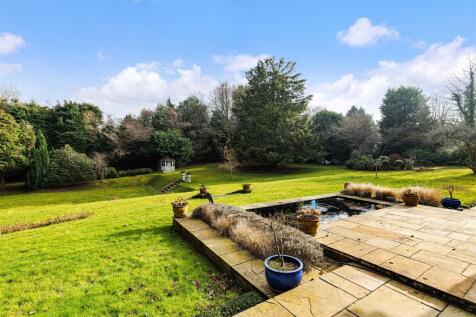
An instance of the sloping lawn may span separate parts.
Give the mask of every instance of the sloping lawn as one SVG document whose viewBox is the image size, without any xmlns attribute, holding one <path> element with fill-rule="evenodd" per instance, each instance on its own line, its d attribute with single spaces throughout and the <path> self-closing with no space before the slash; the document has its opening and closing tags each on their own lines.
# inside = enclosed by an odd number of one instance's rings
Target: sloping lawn
<svg viewBox="0 0 476 317">
<path fill-rule="evenodd" d="M 215 278 L 218 271 L 208 259 L 195 251 L 185 240 L 171 231 L 172 215 L 170 203 L 178 196 L 191 197 L 203 181 L 214 195 L 229 193 L 240 189 L 243 182 L 252 183 L 253 193 L 217 197 L 215 201 L 236 205 L 338 191 L 346 181 L 367 182 L 396 187 L 411 185 L 431 186 L 442 190 L 445 184 L 457 185 L 456 196 L 466 203 L 476 200 L 476 179 L 467 168 L 445 168 L 424 172 L 381 172 L 376 180 L 373 172 L 359 172 L 337 167 L 323 167 L 312 165 L 298 165 L 287 171 L 237 174 L 231 182 L 229 175 L 214 164 L 193 166 L 186 169 L 192 172 L 193 183 L 179 185 L 174 194 L 158 195 L 160 188 L 177 177 L 179 173 L 163 175 L 158 173 L 110 180 L 100 183 L 70 189 L 0 195 L 0 225 L 43 220 L 54 216 L 85 211 L 95 213 L 85 219 L 0 236 L 0 316 L 24 315 L 31 314 L 49 316 L 101 316 L 105 315 L 138 316 L 192 316 L 198 306 L 216 305 L 237 296 L 242 290 L 232 287 L 225 292 L 217 288 L 224 286 Z M 192 208 L 205 202 L 191 199 Z"/>
</svg>

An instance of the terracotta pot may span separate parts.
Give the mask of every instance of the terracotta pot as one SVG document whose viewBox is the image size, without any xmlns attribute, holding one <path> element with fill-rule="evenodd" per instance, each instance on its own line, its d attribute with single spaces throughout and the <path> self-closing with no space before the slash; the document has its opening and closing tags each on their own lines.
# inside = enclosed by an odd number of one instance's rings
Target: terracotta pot
<svg viewBox="0 0 476 317">
<path fill-rule="evenodd" d="M 420 199 L 419 195 L 415 193 L 403 193 L 402 195 L 402 199 L 404 202 L 406 206 L 417 206 Z"/>
<path fill-rule="evenodd" d="M 241 185 L 243 186 L 243 191 L 246 192 L 251 192 L 251 184 L 245 184 Z"/>
<path fill-rule="evenodd" d="M 177 218 L 181 218 L 186 217 L 188 209 L 188 205 L 184 206 L 176 206 L 172 205 L 173 207 L 174 217 Z"/>
<path fill-rule="evenodd" d="M 320 220 L 319 216 L 315 215 L 298 215 L 297 218 L 299 222 L 299 229 L 305 233 L 311 235 L 315 235 L 319 226 L 320 222 Z"/>
</svg>

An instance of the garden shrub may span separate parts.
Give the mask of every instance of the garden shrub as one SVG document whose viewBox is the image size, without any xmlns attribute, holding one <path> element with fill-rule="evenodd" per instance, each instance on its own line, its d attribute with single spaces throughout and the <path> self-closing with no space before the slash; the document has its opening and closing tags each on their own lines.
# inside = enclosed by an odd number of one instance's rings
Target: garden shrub
<svg viewBox="0 0 476 317">
<path fill-rule="evenodd" d="M 96 177 L 94 162 L 83 153 L 79 153 L 73 150 L 72 146 L 66 145 L 62 148 L 51 151 L 50 160 L 50 166 L 47 177 L 49 186 L 59 186 L 68 184 L 83 183 L 94 181 Z"/>
<path fill-rule="evenodd" d="M 106 171 L 106 179 L 118 178 L 119 177 L 119 173 L 117 171 L 114 167 L 108 167 Z"/>
<path fill-rule="evenodd" d="M 371 155 L 363 155 L 357 158 L 353 158 L 345 162 L 345 166 L 350 169 L 359 170 L 373 170 L 377 169 L 382 171 L 405 170 L 411 170 L 414 166 L 414 162 L 411 158 L 400 159 L 398 155 L 393 154 L 392 156 L 381 156 L 375 160 Z"/>
<path fill-rule="evenodd" d="M 138 168 L 140 169 L 135 169 L 120 171 L 118 173 L 120 177 L 127 176 L 132 176 L 148 174 L 153 172 L 154 171 L 150 168 Z"/>
<path fill-rule="evenodd" d="M 467 156 L 463 151 L 454 150 L 456 151 L 450 151 L 440 150 L 434 151 L 426 149 L 417 148 L 412 150 L 408 152 L 408 156 L 414 157 L 415 165 L 418 166 L 437 166 L 460 165 L 465 165 Z"/>
</svg>

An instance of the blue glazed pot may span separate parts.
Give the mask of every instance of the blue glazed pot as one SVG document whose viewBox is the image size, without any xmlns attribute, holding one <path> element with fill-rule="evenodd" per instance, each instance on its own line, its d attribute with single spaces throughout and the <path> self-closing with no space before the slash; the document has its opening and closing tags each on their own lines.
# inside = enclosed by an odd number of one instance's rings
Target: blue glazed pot
<svg viewBox="0 0 476 317">
<path fill-rule="evenodd" d="M 283 256 L 286 262 L 293 262 L 297 264 L 298 268 L 292 271 L 281 271 L 273 269 L 269 267 L 269 261 L 279 257 L 279 255 L 274 255 L 267 258 L 264 263 L 265 267 L 265 276 L 270 288 L 274 290 L 279 292 L 283 292 L 291 289 L 299 285 L 302 279 L 303 273 L 303 265 L 302 261 L 295 257 L 284 255 Z"/>
<path fill-rule="evenodd" d="M 456 209 L 460 207 L 461 205 L 461 201 L 458 199 L 444 198 L 441 203 L 446 208 Z"/>
</svg>

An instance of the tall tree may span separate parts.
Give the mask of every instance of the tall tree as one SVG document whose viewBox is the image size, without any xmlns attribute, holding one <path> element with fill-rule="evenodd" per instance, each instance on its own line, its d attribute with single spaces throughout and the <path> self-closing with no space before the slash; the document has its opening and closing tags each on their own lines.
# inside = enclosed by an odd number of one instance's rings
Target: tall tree
<svg viewBox="0 0 476 317">
<path fill-rule="evenodd" d="M 390 88 L 387 92 L 380 107 L 381 113 L 381 119 L 379 122 L 379 127 L 382 138 L 382 153 L 387 154 L 395 153 L 402 154 L 414 148 L 426 148 L 430 146 L 431 141 L 428 137 L 428 134 L 431 129 L 432 123 L 429 108 L 427 104 L 427 99 L 419 88 L 402 86 L 398 88 Z"/>
<path fill-rule="evenodd" d="M 248 165 L 268 167 L 277 167 L 288 162 L 299 161 L 309 158 L 309 150 L 313 150 L 313 145 L 305 145 L 306 141 L 310 141 L 309 119 L 306 114 L 308 103 L 313 96 L 305 95 L 305 80 L 301 78 L 301 74 L 296 72 L 294 62 L 288 62 L 283 59 L 277 60 L 273 58 L 268 58 L 258 62 L 257 66 L 246 73 L 248 84 L 245 88 L 242 96 L 233 109 L 237 119 L 237 127 L 236 131 L 237 137 L 236 150 L 240 160 Z"/>
<path fill-rule="evenodd" d="M 33 130 L 30 125 L 17 123 L 11 115 L 0 109 L 0 190 L 5 191 L 5 177 L 7 173 L 15 171 L 28 165 L 28 159 L 29 153 L 34 143 L 34 135 Z"/>
<path fill-rule="evenodd" d="M 179 129 L 178 116 L 174 105 L 169 98 L 165 104 L 159 104 L 154 111 L 152 121 L 152 125 L 155 130 L 159 130 L 163 131 L 168 130 L 174 130 Z"/>
<path fill-rule="evenodd" d="M 184 135 L 192 141 L 193 151 L 193 159 L 196 161 L 204 161 L 215 160 L 216 158 L 213 154 L 213 149 L 211 139 L 212 135 L 211 132 L 209 115 L 207 106 L 201 100 L 194 96 L 191 96 L 178 104 L 177 111 L 180 126 Z"/>
<path fill-rule="evenodd" d="M 147 166 L 150 167 L 154 167 L 151 139 L 154 131 L 148 116 L 149 113 L 143 111 L 139 116 L 127 115 L 121 121 L 116 131 L 111 131 L 113 132 L 110 137 L 116 141 L 117 154 L 125 168 L 134 168 Z"/>
<path fill-rule="evenodd" d="M 58 104 L 53 109 L 51 128 L 52 134 L 52 140 L 48 140 L 53 148 L 60 148 L 68 144 L 77 151 L 90 154 L 96 150 L 102 151 L 98 148 L 98 140 L 100 136 L 100 129 L 102 122 L 102 111 L 94 105 L 86 103 L 79 103 L 71 101 L 66 101 L 62 104 Z"/>
<path fill-rule="evenodd" d="M 453 136 L 456 140 L 460 141 L 468 157 L 468 166 L 472 169 L 474 174 L 476 174 L 476 99 L 475 76 L 475 70 L 476 66 L 471 59 L 463 77 L 457 79 L 450 87 L 450 92 L 456 108 L 462 119 L 461 123 L 456 125 L 453 130 L 454 131 Z"/>
<path fill-rule="evenodd" d="M 242 86 L 235 87 L 226 82 L 223 82 L 212 91 L 210 101 L 212 108 L 212 114 L 210 123 L 216 142 L 216 146 L 219 150 L 225 159 L 225 148 L 228 155 L 232 150 L 233 133 L 236 125 L 236 119 L 233 114 L 232 110 L 236 101 L 242 91 Z"/>
<path fill-rule="evenodd" d="M 47 185 L 47 177 L 50 163 L 50 159 L 46 140 L 41 130 L 38 130 L 36 137 L 35 148 L 32 150 L 30 166 L 27 172 L 26 183 L 27 187 L 32 190 L 35 190 L 39 188 L 45 188 Z"/>
<path fill-rule="evenodd" d="M 314 114 L 312 118 L 312 132 L 319 142 L 324 152 L 323 155 L 326 160 L 333 161 L 337 163 L 343 163 L 349 156 L 347 144 L 339 143 L 343 141 L 337 137 L 335 130 L 343 124 L 344 118 L 342 114 L 331 111 L 330 110 L 322 109 Z"/>
<path fill-rule="evenodd" d="M 159 160 L 164 157 L 171 157 L 175 159 L 179 165 L 187 164 L 190 161 L 192 153 L 192 146 L 191 141 L 187 138 L 183 137 L 179 131 L 175 130 L 169 130 L 165 131 L 156 131 L 153 136 L 152 141 L 153 143 L 156 160 Z"/>
</svg>

